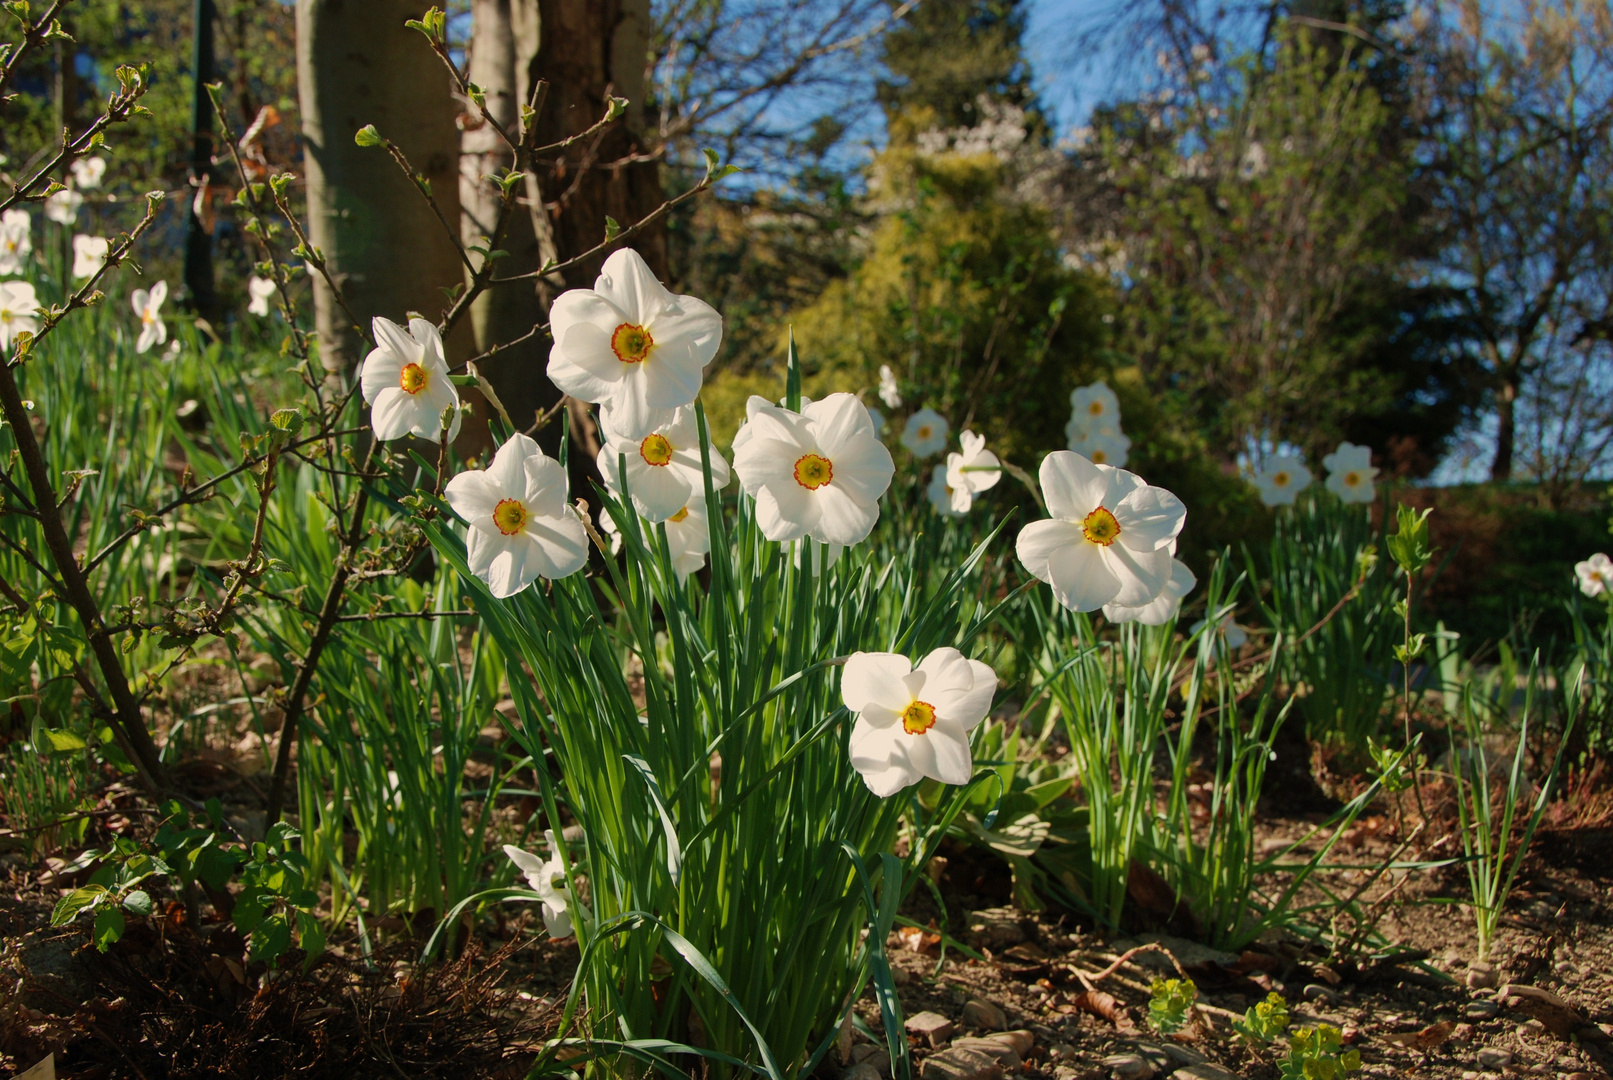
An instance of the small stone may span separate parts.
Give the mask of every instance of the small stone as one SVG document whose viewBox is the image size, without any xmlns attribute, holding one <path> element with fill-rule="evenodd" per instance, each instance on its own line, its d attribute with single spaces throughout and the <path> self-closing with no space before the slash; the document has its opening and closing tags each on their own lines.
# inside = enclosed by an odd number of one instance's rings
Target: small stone
<svg viewBox="0 0 1613 1080">
<path fill-rule="evenodd" d="M 1078 1052 L 1075 1047 L 1067 1043 L 1059 1042 L 1050 1046 L 1048 1050 L 1049 1057 L 1053 1060 L 1067 1060 L 1076 1056 Z"/>
<path fill-rule="evenodd" d="M 1239 1080 L 1235 1074 L 1219 1066 L 1207 1062 L 1185 1066 L 1176 1070 L 1172 1075 L 1172 1080 Z"/>
<path fill-rule="evenodd" d="M 992 948 L 1002 948 L 1025 941 L 1025 932 L 1020 923 L 1018 913 L 1010 908 L 993 908 L 971 912 L 969 916 L 970 930 L 980 942 Z"/>
<path fill-rule="evenodd" d="M 1518 1033 L 1522 1035 L 1543 1035 L 1546 1030 L 1545 1026 L 1539 1019 L 1531 1019 L 1518 1025 L 1517 1028 Z"/>
<path fill-rule="evenodd" d="M 1463 1080 L 1480 1080 L 1480 1075 L 1477 1071 L 1471 1070 L 1466 1070 L 1461 1075 Z"/>
<path fill-rule="evenodd" d="M 1319 1001 L 1328 1004 L 1336 1003 L 1339 999 L 1338 993 L 1330 988 L 1318 983 L 1304 985 L 1302 993 L 1307 1000 Z"/>
<path fill-rule="evenodd" d="M 1054 1073 L 1055 1080 L 1081 1080 L 1085 1074 L 1069 1066 L 1062 1065 L 1055 1068 Z"/>
<path fill-rule="evenodd" d="M 1178 1067 L 1193 1066 L 1207 1063 L 1207 1058 L 1201 1053 L 1185 1045 L 1174 1042 L 1170 1042 L 1155 1048 L 1165 1056 L 1168 1062 Z M 1147 1054 L 1149 1048 L 1141 1045 L 1138 1049 Z"/>
<path fill-rule="evenodd" d="M 840 1080 L 884 1080 L 883 1075 L 871 1062 L 861 1062 L 850 1065 L 839 1073 Z"/>
<path fill-rule="evenodd" d="M 1481 1069 L 1488 1071 L 1500 1071 L 1509 1067 L 1513 1059 L 1512 1053 L 1506 1050 L 1492 1047 L 1486 1047 L 1479 1050 L 1476 1059 Z"/>
<path fill-rule="evenodd" d="M 989 1038 L 1003 1042 L 1013 1048 L 1022 1058 L 1028 1055 L 1036 1043 L 1035 1035 L 1028 1030 L 1018 1029 L 1019 1030 L 1006 1031 L 993 1034 Z"/>
<path fill-rule="evenodd" d="M 932 1049 L 942 1049 L 951 1038 L 955 1029 L 953 1022 L 941 1015 L 932 1011 L 924 1011 L 908 1018 L 905 1023 L 905 1030 L 910 1034 L 925 1039 Z"/>
<path fill-rule="evenodd" d="M 1493 964 L 1483 961 L 1474 961 L 1469 964 L 1465 979 L 1466 986 L 1471 989 L 1487 989 L 1496 987 L 1499 983 L 1499 974 Z"/>
<path fill-rule="evenodd" d="M 1464 1018 L 1473 1021 L 1483 1021 L 1491 1019 L 1500 1014 L 1500 1004 L 1492 1000 L 1476 1000 L 1469 1003 L 1464 1010 Z"/>
<path fill-rule="evenodd" d="M 1003 1074 L 1002 1066 L 991 1056 L 974 1050 L 951 1048 L 925 1058 L 921 1071 L 921 1080 L 998 1080 Z"/>
<path fill-rule="evenodd" d="M 1457 1023 L 1452 1031 L 1451 1036 L 1452 1040 L 1459 1042 L 1466 1042 L 1471 1041 L 1475 1033 L 1475 1027 L 1470 1023 Z"/>
<path fill-rule="evenodd" d="M 1157 1070 L 1139 1054 L 1131 1053 L 1110 1056 L 1103 1059 L 1102 1063 L 1116 1080 L 1151 1080 Z"/>
<path fill-rule="evenodd" d="M 961 1021 L 964 1026 L 993 1031 L 1001 1031 L 1007 1027 L 1007 1018 L 1003 1010 L 993 1003 L 979 999 L 972 999 L 963 1006 Z"/>
<path fill-rule="evenodd" d="M 870 1065 L 883 1076 L 888 1076 L 892 1073 L 889 1053 L 884 1047 L 872 1044 L 862 1044 L 855 1047 L 852 1052 L 852 1059 L 854 1063 L 865 1063 Z"/>
<path fill-rule="evenodd" d="M 1133 1043 L 1133 1051 L 1141 1055 L 1158 1072 L 1170 1070 L 1184 1064 L 1193 1064 L 1197 1062 L 1186 1060 L 1178 1060 L 1162 1046 L 1146 1042 Z"/>
<path fill-rule="evenodd" d="M 1021 1063 L 1020 1055 L 1010 1046 L 998 1040 L 989 1038 L 963 1037 L 953 1040 L 952 1047 L 956 1049 L 970 1050 L 985 1054 L 993 1058 L 1006 1070 L 1016 1069 Z"/>
</svg>

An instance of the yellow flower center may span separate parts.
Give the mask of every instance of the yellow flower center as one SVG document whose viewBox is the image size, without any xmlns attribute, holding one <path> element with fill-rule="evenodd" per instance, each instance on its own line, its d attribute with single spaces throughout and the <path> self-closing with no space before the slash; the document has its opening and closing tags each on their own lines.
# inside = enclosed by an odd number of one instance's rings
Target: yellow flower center
<svg viewBox="0 0 1613 1080">
<path fill-rule="evenodd" d="M 679 523 L 683 521 L 688 517 L 690 512 L 687 505 L 667 520 L 672 523 Z"/>
<path fill-rule="evenodd" d="M 1090 460 L 1096 464 L 1107 464 L 1107 453 L 1101 449 L 1095 449 L 1092 453 Z"/>
<path fill-rule="evenodd" d="M 1362 481 L 1359 473 L 1355 471 L 1349 471 L 1344 475 L 1343 482 L 1348 487 L 1358 487 Z"/>
<path fill-rule="evenodd" d="M 926 733 L 936 722 L 936 713 L 934 707 L 926 702 L 915 700 L 900 714 L 904 732 L 915 735 Z"/>
<path fill-rule="evenodd" d="M 1100 506 L 1087 515 L 1082 524 L 1083 535 L 1091 542 L 1103 546 L 1108 546 L 1116 540 L 1121 530 L 1117 520 L 1109 510 Z"/>
<path fill-rule="evenodd" d="M 1094 400 L 1089 403 L 1088 410 L 1090 416 L 1101 416 L 1105 410 L 1103 403 L 1099 400 Z"/>
<path fill-rule="evenodd" d="M 799 458 L 794 467 L 794 476 L 798 484 L 809 490 L 815 490 L 830 483 L 833 476 L 832 463 L 824 457 L 810 453 Z"/>
<path fill-rule="evenodd" d="M 406 392 L 412 395 L 417 394 L 426 387 L 428 380 L 428 372 L 419 364 L 411 363 L 403 366 L 400 377 L 400 387 Z"/>
<path fill-rule="evenodd" d="M 642 459 L 650 465 L 659 467 L 668 465 L 673 456 L 673 447 L 665 437 L 659 434 L 652 434 L 642 440 L 640 450 Z"/>
<path fill-rule="evenodd" d="M 624 363 L 638 363 L 647 359 L 654 344 L 653 338 L 647 329 L 636 324 L 622 323 L 614 331 L 611 338 L 611 347 L 617 358 Z"/>
<path fill-rule="evenodd" d="M 507 498 L 500 501 L 496 506 L 492 516 L 495 525 L 503 535 L 511 536 L 521 533 L 529 520 L 529 513 L 523 502 L 516 499 Z"/>
<path fill-rule="evenodd" d="M 922 440 L 926 440 L 930 438 L 932 433 L 932 428 L 928 425 L 922 425 L 917 430 L 917 437 Z"/>
<path fill-rule="evenodd" d="M 1285 471 L 1279 471 L 1272 476 L 1272 482 L 1274 486 L 1281 487 L 1286 487 L 1290 482 L 1290 474 Z"/>
</svg>

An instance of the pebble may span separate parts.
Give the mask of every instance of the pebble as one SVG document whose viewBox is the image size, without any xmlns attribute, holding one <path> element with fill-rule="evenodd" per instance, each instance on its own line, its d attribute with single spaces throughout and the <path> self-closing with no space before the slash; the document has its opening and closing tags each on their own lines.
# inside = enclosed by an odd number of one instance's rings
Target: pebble
<svg viewBox="0 0 1613 1080">
<path fill-rule="evenodd" d="M 1309 1000 L 1318 1001 L 1329 1004 L 1336 1003 L 1339 999 L 1338 993 L 1330 988 L 1318 983 L 1312 983 L 1304 986 L 1302 992 L 1303 997 Z"/>
<path fill-rule="evenodd" d="M 922 1080 L 999 1080 L 1003 1073 L 1002 1065 L 990 1055 L 969 1049 L 951 1048 L 925 1058 L 921 1071 Z"/>
<path fill-rule="evenodd" d="M 1471 989 L 1486 989 L 1493 988 L 1499 985 L 1499 973 L 1493 964 L 1483 961 L 1474 961 L 1469 964 L 1465 979 L 1466 986 Z"/>
<path fill-rule="evenodd" d="M 1010 1046 L 1022 1057 L 1026 1056 L 1035 1045 L 1035 1035 L 1030 1031 L 1022 1029 L 1007 1031 L 994 1034 L 988 1037 L 1002 1042 Z"/>
<path fill-rule="evenodd" d="M 1492 1000 L 1482 999 L 1470 1002 L 1465 1008 L 1464 1015 L 1466 1019 L 1476 1021 L 1490 1020 L 1500 1014 L 1500 1004 Z"/>
<path fill-rule="evenodd" d="M 865 1061 L 853 1064 L 842 1070 L 839 1075 L 840 1080 L 884 1080 L 883 1075 L 871 1062 Z"/>
<path fill-rule="evenodd" d="M 853 1063 L 868 1063 L 882 1075 L 888 1076 L 891 1072 L 891 1065 L 888 1051 L 884 1047 L 871 1044 L 860 1044 L 854 1048 L 851 1055 Z"/>
<path fill-rule="evenodd" d="M 1546 1029 L 1544 1024 L 1539 1019 L 1531 1019 L 1517 1025 L 1517 1032 L 1522 1035 L 1540 1035 L 1545 1033 Z"/>
<path fill-rule="evenodd" d="M 1102 1063 L 1117 1080 L 1151 1080 L 1157 1070 L 1139 1054 L 1131 1053 L 1115 1055 L 1103 1059 Z"/>
<path fill-rule="evenodd" d="M 1476 1060 L 1481 1069 L 1488 1071 L 1500 1071 L 1510 1067 L 1514 1055 L 1509 1051 L 1492 1047 L 1487 1047 L 1478 1051 Z"/>
<path fill-rule="evenodd" d="M 956 1039 L 951 1044 L 954 1049 L 975 1051 L 993 1058 L 1006 1070 L 1016 1069 L 1021 1063 L 1020 1055 L 1010 1046 L 996 1039 L 986 1038 L 965 1037 Z"/>
<path fill-rule="evenodd" d="M 1062 1065 L 1055 1068 L 1053 1075 L 1055 1080 L 1081 1080 L 1086 1074 L 1069 1066 Z"/>
<path fill-rule="evenodd" d="M 1007 1027 L 1007 1018 L 1003 1010 L 994 1003 L 978 999 L 972 999 L 963 1006 L 961 1020 L 964 1026 L 996 1031 L 1001 1031 Z"/>
<path fill-rule="evenodd" d="M 1235 1074 L 1219 1066 L 1207 1062 L 1181 1067 L 1172 1074 L 1172 1080 L 1240 1080 Z"/>
<path fill-rule="evenodd" d="M 905 1030 L 910 1034 L 924 1038 L 932 1049 L 939 1049 L 945 1046 L 952 1036 L 955 1029 L 952 1021 L 941 1015 L 932 1011 L 924 1011 L 906 1019 Z"/>
</svg>

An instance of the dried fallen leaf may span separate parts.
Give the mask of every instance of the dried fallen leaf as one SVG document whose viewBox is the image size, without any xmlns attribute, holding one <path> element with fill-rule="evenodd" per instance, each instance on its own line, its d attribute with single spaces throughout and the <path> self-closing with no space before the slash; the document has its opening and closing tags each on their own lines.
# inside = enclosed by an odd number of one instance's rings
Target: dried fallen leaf
<svg viewBox="0 0 1613 1080">
<path fill-rule="evenodd" d="M 942 936 L 938 933 L 928 932 L 924 928 L 908 926 L 897 927 L 894 933 L 901 949 L 918 953 L 927 953 L 939 946 Z"/>
<path fill-rule="evenodd" d="M 1384 1041 L 1415 1050 L 1426 1052 L 1435 1049 L 1450 1038 L 1455 1028 L 1454 1021 L 1442 1021 L 1426 1027 L 1416 1032 L 1387 1034 L 1382 1037 Z"/>
<path fill-rule="evenodd" d="M 1070 1002 L 1078 1011 L 1085 1012 L 1109 1022 L 1119 1024 L 1122 1017 L 1120 1004 L 1116 998 L 1105 992 L 1097 990 L 1086 990 L 1071 996 Z"/>
</svg>

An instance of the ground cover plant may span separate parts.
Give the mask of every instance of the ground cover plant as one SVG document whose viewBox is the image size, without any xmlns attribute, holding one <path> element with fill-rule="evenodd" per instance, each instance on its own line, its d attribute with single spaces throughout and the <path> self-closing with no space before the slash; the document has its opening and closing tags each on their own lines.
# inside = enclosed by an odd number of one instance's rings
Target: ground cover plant
<svg viewBox="0 0 1613 1080">
<path fill-rule="evenodd" d="M 725 377 L 721 354 L 736 319 L 666 269 L 665 222 L 717 196 L 735 169 L 714 149 L 642 206 L 611 186 L 642 164 L 643 103 L 606 91 L 557 129 L 552 103 L 580 92 L 469 48 L 494 14 L 422 8 L 378 26 L 481 141 L 455 200 L 398 114 L 307 117 L 308 160 L 271 163 L 266 117 L 204 82 L 195 101 L 220 137 L 185 211 L 199 246 L 221 212 L 255 252 L 237 315 L 204 312 L 193 259 L 173 289 L 145 254 L 169 196 L 106 200 L 109 237 L 76 231 L 85 196 L 115 182 L 120 142 L 142 131 L 151 70 L 120 66 L 93 115 L 66 110 L 61 138 L 8 156 L 0 189 L 0 696 L 4 696 L 0 1056 L 48 1075 L 654 1075 L 993 1080 L 1008 1071 L 1048 1077 L 1446 1075 L 1512 1069 L 1597 1077 L 1613 1059 L 1607 885 L 1613 561 L 1589 549 L 1540 594 L 1561 597 L 1560 636 L 1519 627 L 1490 653 L 1443 624 L 1431 599 L 1453 555 L 1379 447 L 1297 437 L 1288 418 L 1258 434 L 1258 386 L 1239 383 L 1237 456 L 1222 469 L 1193 465 L 1187 408 L 1109 352 L 1048 374 L 1066 443 L 1034 445 L 1052 424 L 975 415 L 1054 363 L 1068 305 L 1108 303 L 1036 209 L 1035 263 L 973 283 L 963 247 L 901 279 L 941 275 L 938 290 L 867 289 L 824 358 L 784 333 L 778 364 Z M 924 155 L 985 156 L 954 183 L 1051 167 L 984 97 L 910 144 L 919 212 L 883 234 L 915 243 L 935 204 Z M 73 49 L 70 1 L 7 4 L 0 105 L 47 49 Z M 364 267 L 390 269 L 427 235 L 450 252 L 447 284 L 378 300 Z M 408 198 L 331 212 L 339 146 Z M 1277 55 L 1294 81 L 1330 55 L 1285 23 Z M 1353 103 L 1371 87 L 1349 51 L 1334 57 Z M 504 44 L 537 50 L 505 5 Z M 385 237 L 358 219 L 385 211 Z"/>
</svg>

